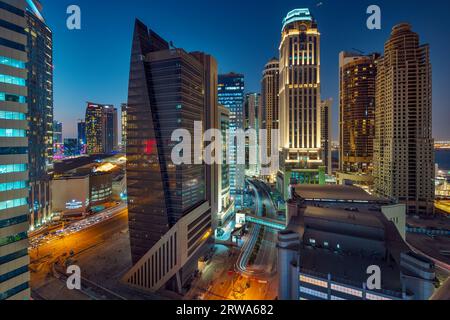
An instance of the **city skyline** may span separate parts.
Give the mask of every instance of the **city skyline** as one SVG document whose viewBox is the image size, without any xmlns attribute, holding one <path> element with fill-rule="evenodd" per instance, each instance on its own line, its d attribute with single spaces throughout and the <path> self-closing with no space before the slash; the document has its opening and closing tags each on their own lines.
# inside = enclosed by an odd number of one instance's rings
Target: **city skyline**
<svg viewBox="0 0 450 320">
<path fill-rule="evenodd" d="M 167 3 L 133 0 L 119 8 L 115 2 L 106 7 L 80 0 L 75 5 L 62 0 L 64 10 L 49 18 L 43 10 L 56 14 L 61 5 L 41 0 L 0 0 L 0 300 L 172 300 L 184 301 L 200 300 L 247 301 L 354 300 L 450 300 L 450 138 L 447 82 L 450 63 L 446 54 L 450 48 L 440 27 L 442 10 L 436 3 L 423 7 L 406 8 L 406 0 L 373 4 L 365 0 L 343 2 L 311 0 L 273 5 L 230 2 L 213 4 L 202 0 L 176 3 L 167 11 Z M 248 310 L 260 317 L 264 302 Z"/>
<path fill-rule="evenodd" d="M 448 3 L 431 3 L 426 6 L 417 6 L 418 2 L 397 1 L 393 3 L 382 1 L 378 3 L 382 11 L 382 31 L 371 31 L 366 28 L 367 13 L 365 13 L 370 1 L 355 1 L 337 14 L 340 5 L 327 1 L 317 7 L 318 1 L 304 1 L 300 4 L 294 1 L 286 1 L 275 8 L 268 9 L 258 7 L 258 15 L 252 15 L 255 6 L 250 3 L 241 4 L 239 12 L 231 12 L 233 6 L 222 4 L 210 5 L 207 17 L 197 8 L 205 3 L 195 1 L 189 5 L 181 3 L 178 7 L 167 9 L 162 2 L 151 3 L 153 10 L 149 10 L 150 4 L 136 0 L 134 5 L 119 9 L 115 3 L 110 4 L 110 15 L 100 16 L 101 5 L 80 0 L 79 5 L 82 11 L 82 30 L 70 31 L 65 27 L 67 0 L 50 6 L 44 6 L 44 16 L 54 31 L 55 43 L 55 119 L 67 124 L 64 130 L 64 137 L 76 137 L 76 119 L 81 118 L 85 100 L 106 101 L 118 105 L 126 102 L 127 80 L 130 40 L 128 36 L 133 18 L 139 17 L 158 32 L 172 40 L 175 46 L 192 50 L 201 47 L 218 59 L 219 73 L 235 72 L 244 74 L 246 81 L 246 93 L 260 92 L 261 74 L 267 61 L 277 54 L 282 18 L 292 9 L 301 6 L 310 8 L 312 13 L 321 23 L 321 32 L 323 40 L 322 57 L 322 95 L 339 102 L 339 51 L 363 50 L 366 54 L 373 52 L 382 52 L 384 43 L 395 24 L 405 21 L 409 22 L 422 37 L 424 43 L 430 44 L 433 67 L 434 137 L 437 141 L 450 139 L 450 130 L 445 121 L 450 115 L 446 106 L 450 98 L 445 86 L 445 77 L 450 69 L 450 62 L 444 58 L 449 46 L 442 40 L 445 36 L 444 19 L 445 11 L 442 7 L 449 7 Z M 333 107 L 333 141 L 338 140 L 338 108 L 336 103 Z M 237 24 L 227 28 L 217 24 L 228 16 L 242 17 Z M 264 19 L 262 30 L 255 34 L 250 26 L 257 19 Z M 84 62 L 83 57 L 75 56 L 74 51 L 89 52 L 89 63 L 77 63 L 77 58 Z M 111 35 L 102 33 L 104 28 L 114 30 Z M 426 22 L 431 19 L 436 23 L 432 27 Z M 124 21 L 112 25 L 107 21 Z M 181 24 L 186 32 L 178 32 Z M 354 36 L 346 37 L 347 32 L 353 32 Z M 200 28 L 207 23 L 211 28 Z M 113 34 L 116 40 L 111 40 Z"/>
</svg>

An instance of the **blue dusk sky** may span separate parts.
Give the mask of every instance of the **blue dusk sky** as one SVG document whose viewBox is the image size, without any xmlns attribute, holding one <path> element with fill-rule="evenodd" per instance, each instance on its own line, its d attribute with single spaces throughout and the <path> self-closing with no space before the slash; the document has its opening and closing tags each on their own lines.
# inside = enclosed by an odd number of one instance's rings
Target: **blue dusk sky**
<svg viewBox="0 0 450 320">
<path fill-rule="evenodd" d="M 76 137 L 76 120 L 84 118 L 86 100 L 119 106 L 127 100 L 129 64 L 134 19 L 138 18 L 166 39 L 173 41 L 174 45 L 189 51 L 197 50 L 207 52 L 215 56 L 219 63 L 219 71 L 223 73 L 233 71 L 245 74 L 246 92 L 260 92 L 260 83 L 263 67 L 271 57 L 277 56 L 283 17 L 291 10 L 297 8 L 309 8 L 316 19 L 321 33 L 322 99 L 332 97 L 334 101 L 334 140 L 338 140 L 338 56 L 340 51 L 356 49 L 366 52 L 381 52 L 393 26 L 401 22 L 410 22 L 421 37 L 421 43 L 427 43 L 431 46 L 433 70 L 434 133 L 435 139 L 450 139 L 449 79 L 450 71 L 450 29 L 448 22 L 450 11 L 450 1 L 444 0 L 419 1 L 415 0 L 304 0 L 300 1 L 284 0 L 275 1 L 237 0 L 218 1 L 204 0 L 130 0 L 126 1 L 88 0 L 42 0 L 44 8 L 43 14 L 54 35 L 54 63 L 55 119 L 64 122 L 64 137 Z M 371 31 L 366 28 L 366 8 L 372 4 L 380 5 L 382 12 L 382 30 Z M 67 7 L 73 4 L 80 6 L 82 15 L 82 30 L 71 31 L 66 28 Z"/>
</svg>

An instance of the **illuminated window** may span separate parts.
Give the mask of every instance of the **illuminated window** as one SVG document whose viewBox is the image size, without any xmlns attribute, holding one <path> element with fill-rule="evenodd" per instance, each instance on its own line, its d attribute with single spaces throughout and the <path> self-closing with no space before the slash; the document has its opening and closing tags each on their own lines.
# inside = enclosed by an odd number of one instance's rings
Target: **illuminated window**
<svg viewBox="0 0 450 320">
<path fill-rule="evenodd" d="M 26 103 L 26 97 L 18 95 L 1 92 L 0 93 L 0 101 L 14 102 L 21 103 Z"/>
<path fill-rule="evenodd" d="M 25 79 L 17 77 L 6 75 L 0 74 L 0 82 L 3 83 L 15 85 L 21 86 L 25 86 L 26 84 L 26 83 Z"/>
<path fill-rule="evenodd" d="M 328 295 L 326 293 L 320 292 L 316 290 L 313 290 L 308 288 L 300 287 L 300 292 L 316 297 L 326 300 L 328 299 Z"/>
<path fill-rule="evenodd" d="M 353 289 L 348 287 L 340 286 L 341 285 L 332 284 L 331 287 L 332 290 L 355 296 L 362 298 L 362 291 L 360 290 Z"/>
<path fill-rule="evenodd" d="M 0 64 L 1 64 L 16 68 L 25 69 L 25 63 L 21 61 L 13 59 L 8 57 L 0 56 Z"/>
<path fill-rule="evenodd" d="M 384 301 L 391 300 L 393 299 L 386 298 L 378 295 L 367 293 L 366 295 L 366 299 L 369 300 L 379 300 L 379 301 L 383 300 Z"/>
<path fill-rule="evenodd" d="M 327 282 L 315 279 L 305 276 L 301 275 L 300 277 L 300 281 L 306 283 L 325 288 L 329 287 L 328 286 Z"/>
<path fill-rule="evenodd" d="M 0 202 L 0 210 L 4 210 L 18 207 L 23 206 L 28 204 L 27 198 L 20 198 L 22 199 L 17 199 L 5 201 Z"/>
<path fill-rule="evenodd" d="M 0 128 L 0 137 L 9 137 L 7 138 L 14 137 L 26 137 L 26 131 L 21 129 L 12 129 Z"/>
<path fill-rule="evenodd" d="M 18 190 L 23 189 L 28 187 L 28 185 L 26 181 L 18 181 L 16 182 L 0 183 L 0 192 L 4 192 L 14 190 Z"/>
<path fill-rule="evenodd" d="M 26 116 L 24 113 L 5 111 L 0 111 L 0 119 L 9 120 L 26 120 Z"/>
<path fill-rule="evenodd" d="M 23 172 L 27 171 L 27 165 L 25 164 L 12 164 L 8 165 L 0 165 L 0 174 L 16 173 Z"/>
</svg>

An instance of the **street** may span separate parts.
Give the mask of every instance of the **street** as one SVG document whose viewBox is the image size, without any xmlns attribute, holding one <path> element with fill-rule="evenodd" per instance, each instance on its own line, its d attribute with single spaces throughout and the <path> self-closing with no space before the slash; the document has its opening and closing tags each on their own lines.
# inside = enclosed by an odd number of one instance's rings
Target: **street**
<svg viewBox="0 0 450 320">
<path fill-rule="evenodd" d="M 72 255 L 71 259 L 76 259 L 78 255 L 103 243 L 118 233 L 122 232 L 128 228 L 128 217 L 126 209 L 119 208 L 118 212 L 108 219 L 77 232 L 72 232 L 65 236 L 58 237 L 41 244 L 35 248 L 29 251 L 30 255 L 31 285 L 35 298 L 42 299 L 92 299 L 92 297 L 86 295 L 79 291 L 71 291 L 66 288 L 65 284 L 53 277 L 53 265 L 57 262 L 61 263 Z"/>
</svg>

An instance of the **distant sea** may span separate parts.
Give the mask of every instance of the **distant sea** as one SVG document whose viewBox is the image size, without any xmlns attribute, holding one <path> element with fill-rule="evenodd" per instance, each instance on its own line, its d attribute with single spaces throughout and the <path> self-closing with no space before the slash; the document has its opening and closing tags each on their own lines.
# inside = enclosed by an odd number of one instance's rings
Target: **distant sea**
<svg viewBox="0 0 450 320">
<path fill-rule="evenodd" d="M 450 171 L 450 150 L 436 150 L 436 162 L 441 170 L 443 170 Z M 332 154 L 334 163 L 339 161 L 339 152 L 334 150 Z"/>
</svg>

